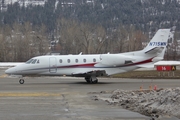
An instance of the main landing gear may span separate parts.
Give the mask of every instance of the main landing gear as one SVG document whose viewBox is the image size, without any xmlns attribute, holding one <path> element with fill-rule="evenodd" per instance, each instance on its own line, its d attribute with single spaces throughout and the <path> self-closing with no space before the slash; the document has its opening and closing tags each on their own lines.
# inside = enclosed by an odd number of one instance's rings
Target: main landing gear
<svg viewBox="0 0 180 120">
<path fill-rule="evenodd" d="M 85 77 L 86 82 L 89 83 L 94 83 L 94 84 L 98 83 L 98 79 L 94 76 L 89 76 L 91 77 Z"/>
<path fill-rule="evenodd" d="M 20 84 L 24 84 L 24 79 L 20 79 L 19 82 Z"/>
</svg>

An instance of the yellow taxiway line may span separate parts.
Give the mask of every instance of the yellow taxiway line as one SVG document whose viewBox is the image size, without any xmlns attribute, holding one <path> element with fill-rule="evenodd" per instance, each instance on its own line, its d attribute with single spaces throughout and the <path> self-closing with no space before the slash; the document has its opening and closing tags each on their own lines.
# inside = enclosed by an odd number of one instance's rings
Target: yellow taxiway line
<svg viewBox="0 0 180 120">
<path fill-rule="evenodd" d="M 10 93 L 2 92 L 4 93 L 0 92 L 0 97 L 48 97 L 53 96 L 51 97 L 55 96 L 53 97 L 57 96 L 55 97 L 60 96 L 61 96 L 61 94 L 55 93 L 18 93 L 8 92 Z"/>
<path fill-rule="evenodd" d="M 3 78 L 9 75 L 6 74 L 4 74 L 0 76 L 0 78 Z"/>
</svg>

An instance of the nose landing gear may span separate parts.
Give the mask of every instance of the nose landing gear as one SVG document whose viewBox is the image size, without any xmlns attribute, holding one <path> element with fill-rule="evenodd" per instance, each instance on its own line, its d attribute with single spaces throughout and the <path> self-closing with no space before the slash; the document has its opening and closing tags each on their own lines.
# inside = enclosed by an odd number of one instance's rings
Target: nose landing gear
<svg viewBox="0 0 180 120">
<path fill-rule="evenodd" d="M 90 77 L 85 77 L 86 82 L 89 83 L 94 84 L 98 83 L 98 79 L 96 77 L 92 76 Z"/>
<path fill-rule="evenodd" d="M 20 79 L 19 82 L 20 84 L 24 84 L 24 79 Z"/>
</svg>

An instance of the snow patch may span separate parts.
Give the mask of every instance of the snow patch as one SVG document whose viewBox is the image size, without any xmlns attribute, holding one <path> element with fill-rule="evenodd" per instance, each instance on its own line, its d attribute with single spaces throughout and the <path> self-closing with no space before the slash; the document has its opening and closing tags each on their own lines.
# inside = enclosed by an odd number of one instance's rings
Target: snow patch
<svg viewBox="0 0 180 120">
<path fill-rule="evenodd" d="M 159 118 L 163 116 L 174 116 L 178 118 L 180 118 L 180 87 L 176 88 L 174 88 L 162 89 L 162 88 L 158 90 L 134 90 L 135 91 L 120 90 L 118 89 L 108 93 L 106 92 L 102 92 L 98 93 L 98 95 L 93 96 L 94 100 L 102 100 L 108 102 L 108 104 L 112 105 L 116 105 L 121 106 L 126 109 L 128 109 L 132 111 L 138 112 L 145 115 L 150 116 L 154 116 L 157 118 Z"/>
<path fill-rule="evenodd" d="M 24 63 L 22 62 L 0 62 L 0 66 L 1 68 L 4 67 L 13 67 Z"/>
</svg>

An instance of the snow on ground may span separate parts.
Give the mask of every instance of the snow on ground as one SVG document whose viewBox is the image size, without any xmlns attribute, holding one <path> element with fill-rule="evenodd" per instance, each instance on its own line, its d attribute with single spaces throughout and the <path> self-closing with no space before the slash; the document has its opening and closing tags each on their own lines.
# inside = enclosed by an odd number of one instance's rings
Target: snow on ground
<svg viewBox="0 0 180 120">
<path fill-rule="evenodd" d="M 109 92 L 101 92 L 94 96 L 93 97 L 94 100 L 102 100 L 108 102 L 108 104 L 112 105 L 116 105 L 121 106 L 126 109 L 128 109 L 132 111 L 138 112 L 145 115 L 154 117 L 155 118 L 159 118 L 163 116 L 174 116 L 178 118 L 180 118 L 180 88 L 173 88 L 175 89 L 170 88 L 168 89 L 161 89 L 154 91 L 156 90 L 142 90 L 130 91 L 120 90 L 118 89 L 114 91 L 107 93 Z"/>
<path fill-rule="evenodd" d="M 18 65 L 22 64 L 24 62 L 0 62 L 0 68 L 3 68 L 4 66 L 4 68 L 17 66 Z"/>
</svg>

